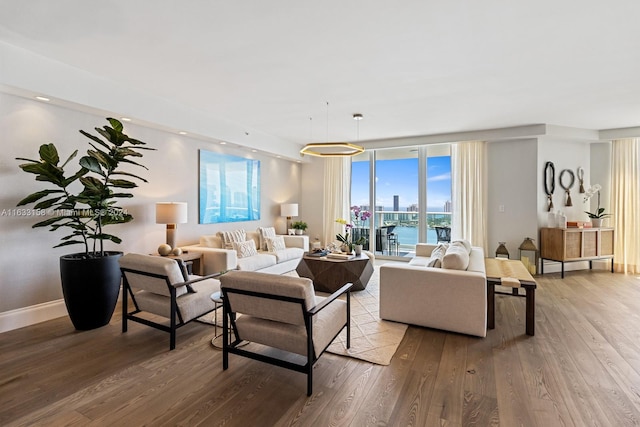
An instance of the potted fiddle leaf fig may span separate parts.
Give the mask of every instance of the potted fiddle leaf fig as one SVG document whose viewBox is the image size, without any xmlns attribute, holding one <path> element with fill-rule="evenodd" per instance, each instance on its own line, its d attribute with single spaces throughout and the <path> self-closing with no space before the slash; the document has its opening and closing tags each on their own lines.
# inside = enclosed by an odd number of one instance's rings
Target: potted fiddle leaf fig
<svg viewBox="0 0 640 427">
<path fill-rule="evenodd" d="M 33 193 L 20 201 L 17 206 L 35 204 L 34 209 L 47 213 L 48 218 L 33 225 L 33 227 L 49 227 L 50 232 L 67 228 L 68 232 L 55 247 L 81 245 L 82 251 L 60 257 L 60 273 L 65 303 L 74 327 L 79 330 L 95 329 L 109 323 L 117 301 L 120 285 L 120 273 L 118 259 L 122 256 L 122 252 L 104 250 L 105 240 L 119 245 L 122 240 L 105 228 L 129 222 L 134 218 L 118 204 L 118 199 L 134 197 L 129 191 L 138 185 L 130 179 L 146 182 L 143 178 L 121 169 L 119 165 L 124 164 L 147 168 L 133 160 L 142 157 L 140 150 L 149 150 L 144 143 L 125 134 L 121 121 L 107 117 L 109 124 L 95 129 L 99 136 L 80 130 L 81 134 L 88 138 L 90 147 L 84 156 L 79 158 L 77 170 L 65 171 L 71 168 L 71 161 L 79 154 L 77 149 L 62 163 L 57 149 L 53 143 L 40 145 L 39 160 L 16 158 L 25 162 L 18 166 L 24 171 L 36 175 L 36 181 L 50 183 L 49 188 Z"/>
</svg>

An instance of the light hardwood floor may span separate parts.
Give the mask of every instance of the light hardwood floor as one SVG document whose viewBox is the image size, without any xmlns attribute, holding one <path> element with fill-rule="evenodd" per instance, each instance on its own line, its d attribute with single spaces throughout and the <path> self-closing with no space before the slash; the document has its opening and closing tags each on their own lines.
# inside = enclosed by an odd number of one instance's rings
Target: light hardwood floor
<svg viewBox="0 0 640 427">
<path fill-rule="evenodd" d="M 364 426 L 368 425 L 413 426 L 467 425 L 482 426 L 621 426 L 640 425 L 640 278 L 589 270 L 568 273 L 563 281 L 557 273 L 538 277 L 536 337 L 525 336 L 524 298 L 497 296 L 496 327 L 483 339 L 411 326 L 389 366 L 380 366 L 326 353 L 316 366 L 314 394 L 307 399 L 304 375 L 231 355 L 229 371 L 222 371 L 220 351 L 211 348 L 212 326 L 195 322 L 179 330 L 176 350 L 169 352 L 167 334 L 133 323 L 127 334 L 120 333 L 120 316 L 116 315 L 110 325 L 94 331 L 76 332 L 66 317 L 0 335 L 0 425 L 162 426 L 166 425 L 239 426 Z"/>
</svg>

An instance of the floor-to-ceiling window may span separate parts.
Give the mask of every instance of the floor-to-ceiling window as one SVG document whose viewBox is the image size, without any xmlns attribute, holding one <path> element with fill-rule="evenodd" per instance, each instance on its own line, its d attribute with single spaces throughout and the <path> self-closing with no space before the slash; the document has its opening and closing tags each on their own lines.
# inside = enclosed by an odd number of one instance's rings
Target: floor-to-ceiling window
<svg viewBox="0 0 640 427">
<path fill-rule="evenodd" d="M 435 227 L 450 226 L 451 206 L 451 169 L 449 145 L 393 148 L 368 151 L 352 159 L 351 205 L 372 212 L 371 220 L 357 233 L 365 234 L 368 239 L 367 247 L 380 255 L 391 256 L 403 256 L 413 252 L 417 242 L 436 243 Z"/>
</svg>

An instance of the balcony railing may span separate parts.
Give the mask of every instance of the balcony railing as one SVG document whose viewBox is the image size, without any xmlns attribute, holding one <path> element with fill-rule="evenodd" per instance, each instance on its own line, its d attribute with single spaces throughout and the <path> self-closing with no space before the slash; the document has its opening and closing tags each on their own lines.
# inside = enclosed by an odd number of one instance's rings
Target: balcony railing
<svg viewBox="0 0 640 427">
<path fill-rule="evenodd" d="M 383 254 L 396 255 L 395 247 L 395 242 L 397 242 L 398 248 L 398 255 L 402 255 L 408 253 L 413 253 L 418 242 L 419 212 L 395 211 L 375 211 L 376 235 L 376 251 Z M 426 243 L 437 244 L 437 238 L 435 227 L 447 226 L 451 226 L 451 212 L 427 212 L 427 239 Z M 368 220 L 358 228 L 353 230 L 353 236 L 357 239 L 361 234 L 369 240 Z M 387 229 L 395 236 L 391 240 L 387 235 Z M 368 249 L 369 243 L 364 248 Z"/>
</svg>

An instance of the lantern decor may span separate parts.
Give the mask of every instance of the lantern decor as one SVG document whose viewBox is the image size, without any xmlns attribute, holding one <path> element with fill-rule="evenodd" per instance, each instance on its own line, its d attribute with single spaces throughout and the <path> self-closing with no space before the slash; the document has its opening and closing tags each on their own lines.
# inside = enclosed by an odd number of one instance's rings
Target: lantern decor
<svg viewBox="0 0 640 427">
<path fill-rule="evenodd" d="M 510 258 L 510 256 L 508 251 L 505 245 L 507 243 L 505 242 L 499 242 L 499 246 L 496 250 L 496 258 Z"/>
<path fill-rule="evenodd" d="M 538 263 L 538 249 L 534 243 L 532 238 L 526 237 L 522 243 L 519 247 L 519 253 L 520 259 L 531 274 L 535 276 L 536 272 Z"/>
</svg>

